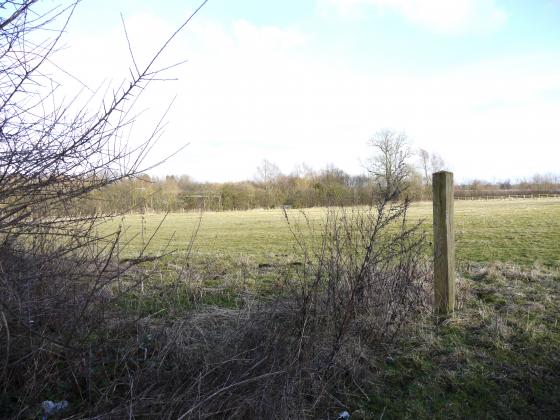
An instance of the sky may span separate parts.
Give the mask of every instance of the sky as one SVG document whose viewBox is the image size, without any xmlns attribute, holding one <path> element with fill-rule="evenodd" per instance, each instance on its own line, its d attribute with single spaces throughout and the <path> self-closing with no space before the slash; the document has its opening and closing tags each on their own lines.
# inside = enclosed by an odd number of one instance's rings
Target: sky
<svg viewBox="0 0 560 420">
<path fill-rule="evenodd" d="M 560 174 L 560 0 L 310 0 L 210 0 L 167 48 L 159 67 L 188 60 L 163 74 L 170 80 L 150 83 L 136 106 L 140 116 L 130 135 L 131 143 L 143 141 L 172 102 L 171 110 L 164 116 L 165 130 L 145 161 L 148 166 L 187 146 L 148 173 L 153 175 L 186 174 L 199 181 L 235 181 L 254 178 L 263 158 L 275 163 L 287 174 L 302 162 L 318 170 L 331 163 L 351 174 L 364 173 L 364 163 L 373 151 L 367 142 L 380 130 L 389 129 L 407 134 L 412 150 L 422 148 L 441 155 L 458 181 L 519 179 L 547 173 Z M 105 92 L 107 86 L 119 85 L 133 66 L 121 19 L 122 14 L 136 63 L 141 67 L 173 31 L 191 14 L 201 1 L 185 0 L 148 1 L 144 0 L 83 0 L 76 10 L 59 51 L 52 60 L 66 73 L 61 74 L 67 94 L 92 91 Z"/>
</svg>

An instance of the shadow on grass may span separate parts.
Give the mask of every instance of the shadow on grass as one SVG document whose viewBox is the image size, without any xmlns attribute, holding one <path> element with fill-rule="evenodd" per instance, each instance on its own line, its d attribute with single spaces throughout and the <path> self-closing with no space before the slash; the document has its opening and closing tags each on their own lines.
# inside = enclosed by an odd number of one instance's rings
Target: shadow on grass
<svg viewBox="0 0 560 420">
<path fill-rule="evenodd" d="M 484 268 L 470 267 L 461 280 L 463 291 L 459 309 L 454 317 L 437 328 L 427 327 L 413 339 L 403 342 L 401 353 L 391 357 L 385 365 L 369 400 L 362 409 L 365 418 L 500 418 L 558 418 L 560 414 L 560 329 L 557 321 L 560 317 L 560 273 L 544 270 L 522 270 L 506 265 L 492 265 Z"/>
</svg>

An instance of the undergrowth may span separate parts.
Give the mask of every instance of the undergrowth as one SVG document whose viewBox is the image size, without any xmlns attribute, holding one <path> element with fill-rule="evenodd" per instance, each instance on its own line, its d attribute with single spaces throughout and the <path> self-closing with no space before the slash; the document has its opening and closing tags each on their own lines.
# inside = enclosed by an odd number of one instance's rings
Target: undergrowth
<svg viewBox="0 0 560 420">
<path fill-rule="evenodd" d="M 378 374 L 378 363 L 412 323 L 429 315 L 430 268 L 419 249 L 425 245 L 425 238 L 405 222 L 408 204 L 381 203 L 377 208 L 362 210 L 333 209 L 312 242 L 303 241 L 300 230 L 313 228 L 304 224 L 293 230 L 302 250 L 303 261 L 287 261 L 266 287 L 255 292 L 247 282 L 249 270 L 266 271 L 271 268 L 241 260 L 233 275 L 225 273 L 221 261 L 209 260 L 203 265 L 144 257 L 122 261 L 107 256 L 103 265 L 88 268 L 86 255 L 80 263 L 54 264 L 48 272 L 48 255 L 33 257 L 42 264 L 20 264 L 12 246 L 5 249 L 3 273 L 2 315 L 7 315 L 0 348 L 3 355 L 4 392 L 0 405 L 7 417 L 32 417 L 39 414 L 40 400 L 69 400 L 71 418 L 111 418 L 134 417 L 163 418 L 278 418 L 329 417 L 365 397 Z M 401 229 L 386 228 L 401 220 Z"/>
<path fill-rule="evenodd" d="M 64 418 L 334 418 L 344 409 L 354 418 L 554 418 L 560 416 L 560 360 L 557 350 L 560 344 L 560 272 L 542 267 L 524 269 L 511 265 L 460 265 L 456 314 L 448 319 L 435 319 L 431 312 L 431 271 L 420 249 L 426 246 L 424 237 L 403 220 L 407 206 L 380 210 L 393 220 L 378 219 L 378 212 L 332 210 L 325 224 L 314 226 L 303 218 L 291 227 L 304 258 L 263 265 L 248 257 L 229 261 L 211 257 L 146 259 L 127 267 L 126 262 L 107 259 L 107 266 L 89 268 L 90 276 L 84 276 L 87 258 L 68 260 L 68 264 L 52 264 L 47 255 L 19 252 L 18 244 L 6 243 L 2 250 L 2 307 L 0 325 L 1 418 L 37 418 L 42 400 L 70 401 Z M 255 278 L 269 279 L 255 289 Z M 393 229 L 396 220 L 403 222 L 400 229 Z"/>
</svg>

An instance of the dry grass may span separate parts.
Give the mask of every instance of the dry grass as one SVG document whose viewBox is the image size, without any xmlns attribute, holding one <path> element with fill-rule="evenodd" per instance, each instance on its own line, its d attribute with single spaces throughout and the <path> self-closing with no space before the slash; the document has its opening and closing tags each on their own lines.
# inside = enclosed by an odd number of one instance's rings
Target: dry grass
<svg viewBox="0 0 560 420">
<path fill-rule="evenodd" d="M 231 308 L 204 306 L 202 276 L 188 266 L 175 266 L 175 280 L 152 289 L 153 278 L 165 265 L 163 261 L 155 260 L 124 272 L 108 258 L 102 267 L 82 265 L 68 259 L 68 264 L 55 264 L 50 271 L 44 259 L 34 256 L 36 265 L 22 264 L 12 252 L 3 257 L 14 264 L 4 266 L 4 279 L 15 285 L 2 296 L 10 338 L 1 342 L 0 350 L 4 356 L 5 397 L 1 402 L 4 411 L 13 417 L 37 415 L 41 399 L 68 399 L 74 418 L 112 418 L 135 417 L 165 418 L 282 418 L 327 417 L 366 397 L 379 365 L 400 334 L 429 313 L 429 270 L 419 250 L 424 244 L 423 235 L 403 222 L 398 230 L 388 229 L 395 221 L 404 220 L 408 206 L 404 204 L 370 211 L 333 211 L 314 241 L 308 242 L 310 235 L 297 233 L 311 227 L 306 223 L 293 231 L 307 258 L 278 275 L 276 292 L 267 297 L 238 292 Z M 147 299 L 162 303 L 162 294 L 168 296 L 170 308 L 180 292 L 188 301 L 188 310 L 171 315 L 161 313 L 164 308 L 150 313 L 138 313 L 122 304 L 135 295 L 144 310 Z M 28 313 L 32 313 L 32 323 L 18 330 Z"/>
<path fill-rule="evenodd" d="M 558 349 L 560 342 L 560 329 L 557 322 L 560 317 L 560 272 L 548 269 L 528 269 L 508 264 L 477 265 L 470 264 L 464 268 L 461 280 L 463 293 L 462 302 L 454 317 L 438 325 L 428 325 L 417 334 L 408 336 L 399 351 L 393 355 L 394 362 L 384 368 L 364 407 L 373 419 L 382 414 L 389 418 L 556 418 L 560 412 L 560 385 Z"/>
<path fill-rule="evenodd" d="M 287 219 L 302 258 L 278 265 L 258 263 L 249 257 L 227 262 L 207 256 L 203 265 L 178 258 L 147 260 L 135 267 L 119 265 L 119 258 L 99 260 L 97 251 L 51 261 L 46 253 L 17 253 L 17 244 L 7 244 L 2 251 L 2 308 L 0 316 L 0 373 L 4 387 L 0 407 L 5 417 L 26 418 L 39 416 L 41 400 L 69 400 L 68 418 L 331 418 L 345 408 L 356 418 L 445 417 L 466 417 L 534 416 L 541 412 L 551 416 L 560 409 L 556 396 L 560 388 L 557 349 L 560 344 L 558 272 L 540 267 L 526 268 L 505 264 L 460 264 L 456 316 L 436 323 L 431 314 L 431 276 L 422 251 L 426 244 L 420 229 L 405 221 L 406 206 L 379 211 L 333 210 L 320 224 L 305 216 Z M 256 273 L 271 278 L 266 290 L 258 289 L 252 279 Z M 91 260 L 108 262 L 92 266 Z"/>
</svg>

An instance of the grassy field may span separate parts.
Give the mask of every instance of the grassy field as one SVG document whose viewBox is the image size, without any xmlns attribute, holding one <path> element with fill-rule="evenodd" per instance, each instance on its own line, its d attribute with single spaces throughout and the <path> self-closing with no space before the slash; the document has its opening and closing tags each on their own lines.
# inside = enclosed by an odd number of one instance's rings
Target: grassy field
<svg viewBox="0 0 560 420">
<path fill-rule="evenodd" d="M 560 267 L 560 200 L 556 199 L 529 200 L 457 201 L 455 205 L 457 258 L 460 263 L 486 263 L 495 262 L 512 263 L 526 267 L 541 266 Z M 252 210 L 237 212 L 207 212 L 202 215 L 201 223 L 194 245 L 194 254 L 232 258 L 247 257 L 261 264 L 273 262 L 294 252 L 294 240 L 281 210 Z M 113 220 L 102 227 L 104 233 L 116 230 L 120 222 L 125 226 L 124 242 L 129 243 L 123 252 L 127 255 L 134 255 L 153 234 L 148 250 L 154 252 L 176 250 L 178 255 L 184 254 L 200 216 L 195 213 L 173 213 L 168 215 L 154 235 L 164 216 L 160 214 L 132 215 Z M 424 220 L 424 229 L 431 236 L 431 202 L 414 203 L 408 215 L 413 220 Z M 325 209 L 305 209 L 306 214 L 315 223 L 319 223 L 325 215 Z M 291 209 L 288 214 L 296 220 L 300 215 L 299 211 Z"/>
<path fill-rule="evenodd" d="M 345 294 L 347 277 L 337 277 L 337 264 L 330 265 L 318 288 L 302 288 L 311 277 L 302 277 L 316 261 L 302 264 L 288 224 L 281 210 L 259 210 L 240 212 L 167 214 L 129 215 L 100 224 L 99 233 L 108 234 L 124 228 L 117 252 L 123 268 L 149 242 L 148 253 L 176 252 L 132 267 L 99 292 L 91 311 L 92 326 L 84 340 L 90 354 L 86 365 L 83 352 L 63 352 L 57 341 L 40 354 L 45 364 L 27 373 L 25 384 L 45 378 L 28 412 L 38 415 L 41 400 L 70 401 L 71 418 L 114 418 L 177 418 L 195 408 L 202 414 L 183 418 L 227 418 L 214 414 L 244 408 L 247 401 L 257 405 L 265 395 L 268 403 L 281 401 L 284 390 L 298 389 L 292 396 L 311 418 L 335 418 L 344 409 L 351 413 L 350 419 L 491 419 L 560 418 L 560 199 L 498 201 L 456 201 L 456 230 L 458 266 L 456 311 L 450 317 L 437 317 L 431 309 L 431 275 L 415 277 L 423 286 L 399 293 L 397 277 L 389 277 L 382 291 L 396 291 L 382 297 L 394 307 L 412 297 L 420 297 L 400 331 L 388 341 L 383 334 L 397 317 L 383 306 L 376 313 L 375 299 L 360 307 L 357 293 Z M 408 215 L 412 221 L 423 220 L 426 233 L 431 234 L 431 203 L 414 203 Z M 0 396 L 0 418 L 20 400 L 20 391 Z M 325 219 L 325 208 L 305 210 L 313 225 L 320 226 Z M 45 276 L 45 289 L 57 294 L 76 287 L 51 288 L 52 278 Z M 380 274 L 408 272 L 388 264 Z M 66 328 L 66 301 L 61 301 L 61 325 Z M 288 218 L 301 221 L 301 211 L 291 210 Z M 186 258 L 194 231 L 195 240 L 191 255 Z M 275 418 L 270 416 L 247 415 L 241 418 Z M 16 360 L 23 360 L 30 355 L 24 350 Z M 324 303 L 336 294 L 336 305 Z M 93 295 L 84 287 L 83 300 Z M 320 395 L 324 400 L 313 412 Z M 371 286 L 384 276 L 372 278 Z"/>
<path fill-rule="evenodd" d="M 433 418 L 560 418 L 560 360 L 558 356 L 560 329 L 560 200 L 556 199 L 501 201 L 459 201 L 455 203 L 457 255 L 460 266 L 458 308 L 454 316 L 441 324 L 425 318 L 393 348 L 368 362 L 375 366 L 377 377 L 361 397 L 345 406 L 352 414 L 352 419 Z M 286 260 L 295 254 L 294 239 L 282 212 L 278 210 L 255 210 L 243 212 L 203 213 L 191 260 L 202 258 L 204 264 L 196 264 L 203 290 L 214 290 L 201 299 L 204 305 L 236 307 L 240 283 L 254 291 L 262 285 L 273 284 Z M 133 255 L 151 238 L 149 250 L 155 252 L 177 250 L 169 261 L 181 263 L 199 218 L 196 213 L 168 214 L 156 233 L 164 215 L 132 215 L 113 220 L 102 227 L 105 233 L 117 229 L 120 223 L 125 227 L 123 242 L 129 242 L 123 254 Z M 174 286 L 161 289 L 156 278 L 151 286 L 158 292 L 138 295 L 126 303 L 144 317 L 163 312 L 169 317 L 180 318 L 191 309 L 188 291 L 181 295 Z M 409 213 L 410 220 L 424 220 L 424 230 L 431 235 L 431 203 L 414 203 Z M 310 209 L 305 212 L 314 225 L 324 221 L 325 209 Z M 291 209 L 289 216 L 295 220 L 302 216 L 300 212 Z"/>
</svg>

